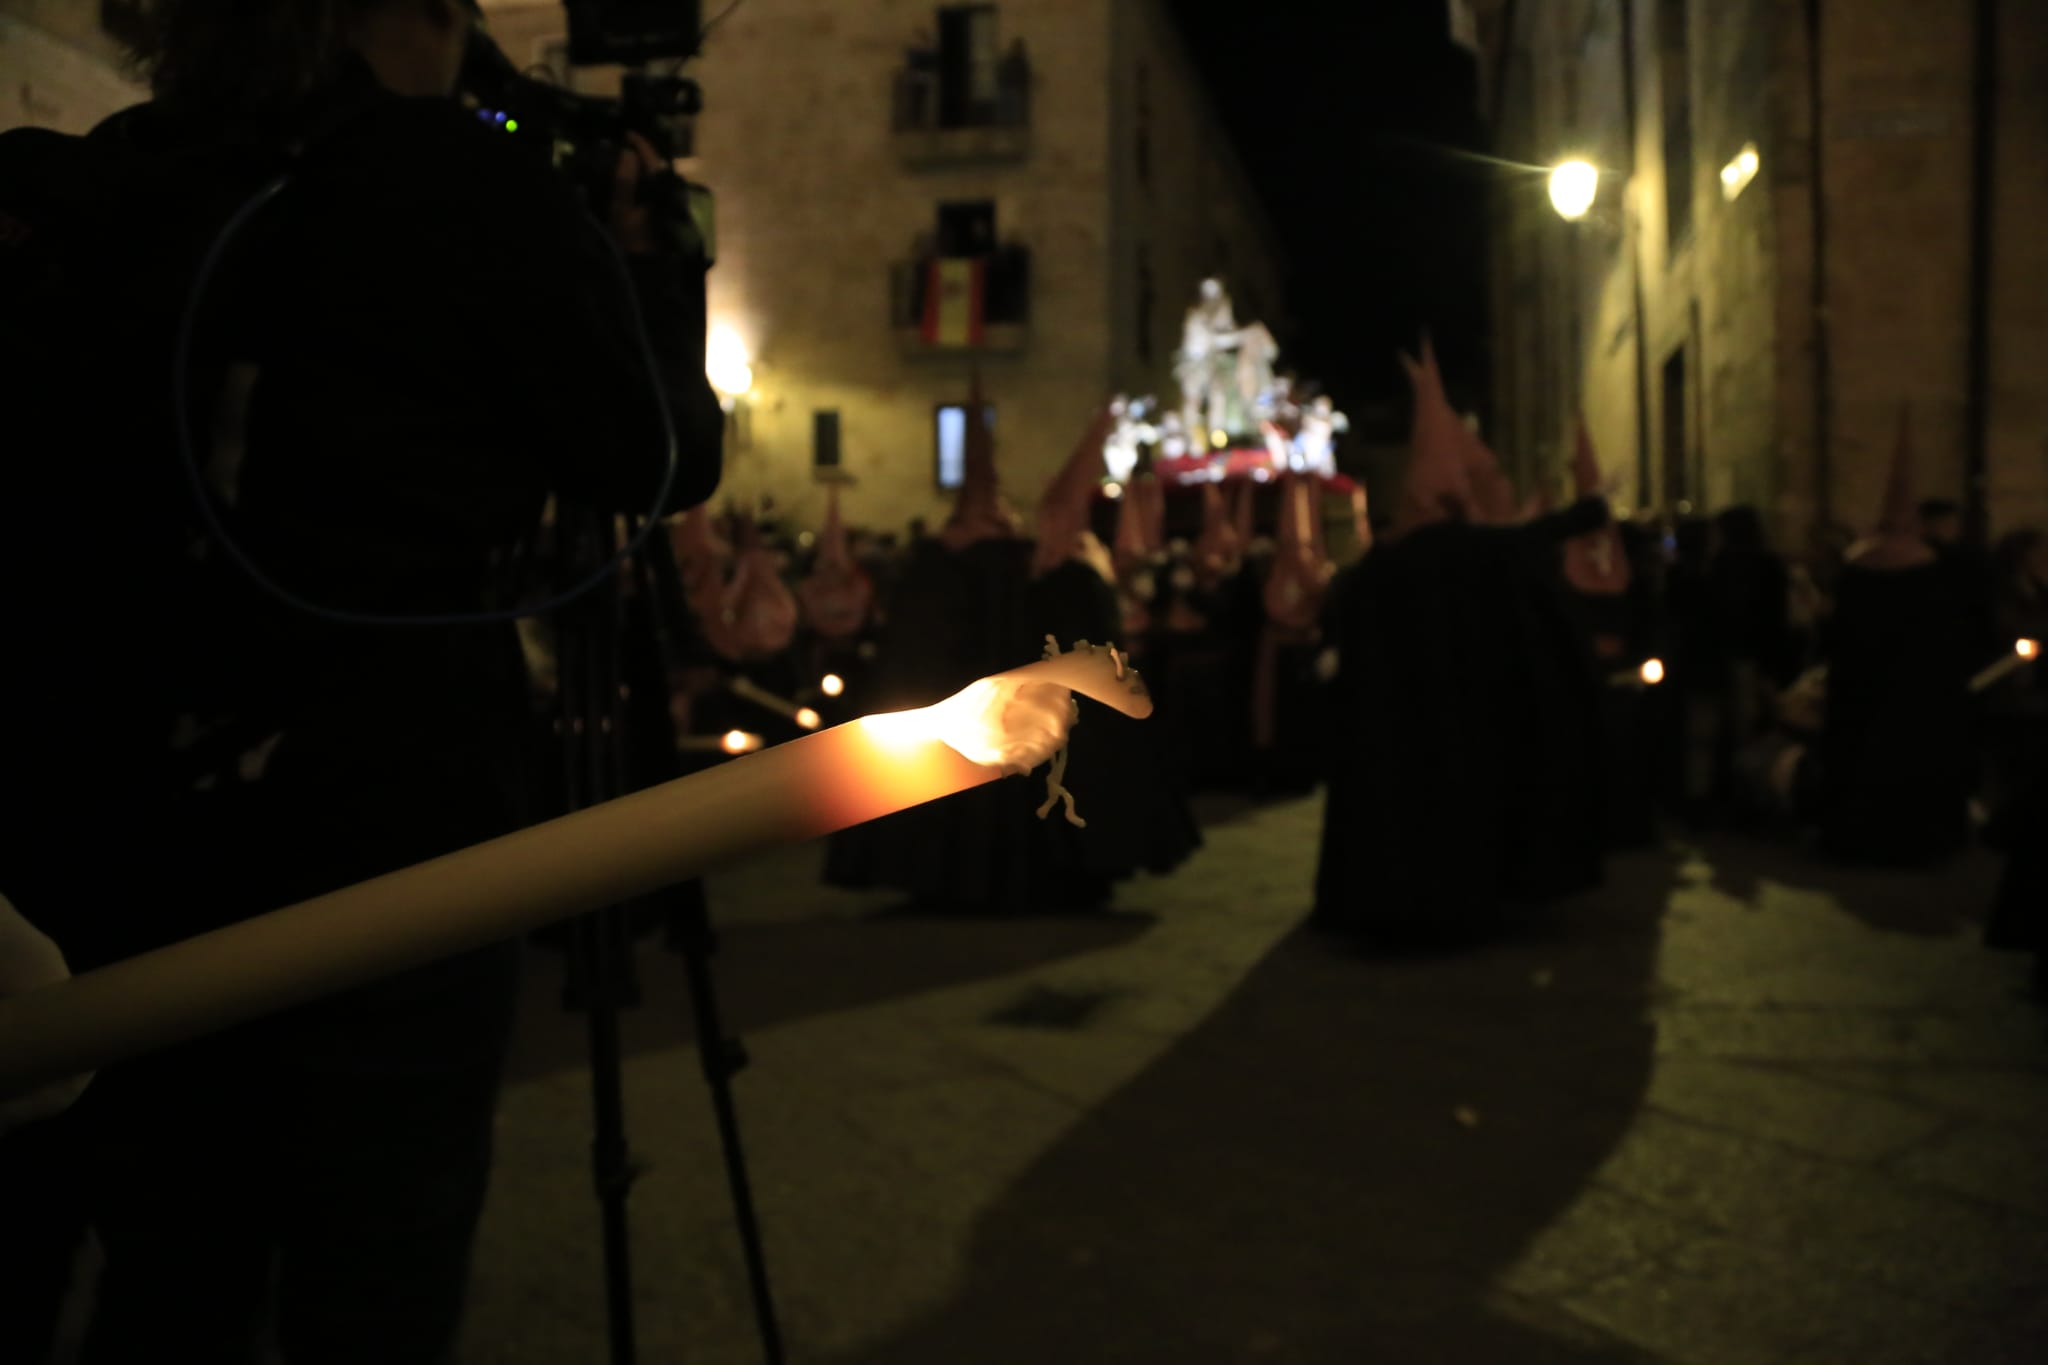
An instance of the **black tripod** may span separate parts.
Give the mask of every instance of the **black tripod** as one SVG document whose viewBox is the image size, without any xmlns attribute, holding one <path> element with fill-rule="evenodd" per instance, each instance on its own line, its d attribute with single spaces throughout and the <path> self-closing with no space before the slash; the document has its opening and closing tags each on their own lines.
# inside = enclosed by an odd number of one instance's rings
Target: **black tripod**
<svg viewBox="0 0 2048 1365">
<path fill-rule="evenodd" d="M 628 787 L 627 688 L 622 660 L 630 656 L 643 664 L 631 685 L 646 689 L 642 697 L 665 695 L 660 659 L 687 624 L 667 540 L 657 529 L 637 566 L 633 629 L 618 575 L 557 614 L 557 650 L 566 800 L 572 811 L 621 795 Z M 572 931 L 565 1005 L 588 1015 L 593 1090 L 593 1171 L 601 1215 L 612 1365 L 634 1365 L 636 1354 L 627 1200 L 640 1171 L 625 1136 L 618 1011 L 639 1004 L 628 907 L 610 906 L 578 919 Z M 683 955 L 702 1070 L 711 1094 L 766 1365 L 781 1365 L 784 1360 L 730 1081 L 748 1062 L 742 1043 L 725 1033 L 709 964 L 717 945 L 700 886 L 679 887 L 674 940 Z M 578 580 L 617 551 L 617 535 L 611 519 L 566 511 L 558 521 L 556 550 L 567 582 Z M 676 750 L 664 720 L 657 735 L 639 737 L 664 744 L 671 776 Z"/>
</svg>

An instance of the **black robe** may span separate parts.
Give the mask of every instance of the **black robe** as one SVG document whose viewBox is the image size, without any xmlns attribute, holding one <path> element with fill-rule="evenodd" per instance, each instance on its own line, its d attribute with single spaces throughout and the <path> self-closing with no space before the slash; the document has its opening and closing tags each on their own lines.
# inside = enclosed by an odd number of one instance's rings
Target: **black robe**
<svg viewBox="0 0 2048 1365">
<path fill-rule="evenodd" d="M 1335 686 L 1331 746 L 1340 758 L 1331 776 L 1316 896 L 1317 923 L 1382 938 L 1454 938 L 1486 924 L 1505 901 L 1566 893 L 1596 883 L 1600 874 L 1597 702 L 1580 645 L 1549 567 L 1558 541 L 1601 525 L 1605 506 L 1593 500 L 1528 525 L 1506 528 L 1443 524 L 1424 527 L 1372 553 L 1340 596 L 1340 670 Z"/>
<path fill-rule="evenodd" d="M 857 889 L 885 887 L 904 891 L 928 908 L 1011 912 L 1095 907 L 1106 901 L 1114 881 L 1138 871 L 1168 872 L 1200 843 L 1157 718 L 1135 722 L 1082 697 L 1065 779 L 1087 828 L 1071 827 L 1056 809 L 1042 821 L 1035 812 L 1047 797 L 1044 773 L 1008 778 L 842 832 L 831 840 L 825 875 L 830 884 Z M 1035 581 L 1029 575 L 1029 541 L 983 541 L 956 552 L 928 540 L 915 546 L 889 613 L 865 708 L 888 711 L 934 703 L 973 681 L 1040 658 L 1048 632 L 1069 649 L 1079 640 L 1113 642 L 1118 634 L 1115 595 L 1090 568 L 1072 562 Z"/>
<path fill-rule="evenodd" d="M 1960 850 L 1968 835 L 1967 803 L 1973 780 L 1973 724 L 1968 685 L 1983 632 L 1980 611 L 1953 565 L 1939 562 L 1904 570 L 1845 569 L 1830 630 L 1827 712 L 1821 752 L 1822 784 L 1821 838 L 1827 851 L 1850 860 L 1883 864 L 1921 864 Z"/>
</svg>

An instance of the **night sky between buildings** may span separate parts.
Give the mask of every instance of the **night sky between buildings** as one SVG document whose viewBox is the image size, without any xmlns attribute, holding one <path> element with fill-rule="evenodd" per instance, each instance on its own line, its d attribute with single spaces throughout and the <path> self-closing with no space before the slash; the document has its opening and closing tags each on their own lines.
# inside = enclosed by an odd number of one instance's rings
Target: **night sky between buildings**
<svg viewBox="0 0 2048 1365">
<path fill-rule="evenodd" d="M 1406 393 L 1393 352 L 1430 327 L 1455 398 L 1476 406 L 1484 397 L 1487 316 L 1486 256 L 1487 164 L 1471 155 L 1483 145 L 1476 57 L 1449 41 L 1444 0 L 1296 0 L 1254 9 L 1237 0 L 1172 0 L 1205 80 L 1276 228 L 1289 268 L 1289 319 L 1279 334 L 1285 364 L 1354 406 Z"/>
</svg>

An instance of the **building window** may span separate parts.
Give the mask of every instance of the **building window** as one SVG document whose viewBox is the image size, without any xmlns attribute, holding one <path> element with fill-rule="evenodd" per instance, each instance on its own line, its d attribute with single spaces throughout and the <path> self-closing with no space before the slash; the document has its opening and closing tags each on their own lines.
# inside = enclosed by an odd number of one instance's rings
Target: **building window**
<svg viewBox="0 0 2048 1365">
<path fill-rule="evenodd" d="M 998 70 L 1002 59 L 997 36 L 997 12 L 994 4 L 944 6 L 938 10 L 939 111 L 941 127 L 977 126 L 995 123 L 999 93 Z"/>
<path fill-rule="evenodd" d="M 940 404 L 935 411 L 935 482 L 940 490 L 958 490 L 964 482 L 966 466 L 966 441 L 970 408 L 965 404 Z M 981 419 L 991 433 L 995 424 L 995 405 L 984 402 L 979 408 Z"/>
<path fill-rule="evenodd" d="M 813 465 L 815 469 L 836 470 L 841 466 L 841 436 L 840 413 L 836 410 L 815 410 L 813 418 Z"/>
<path fill-rule="evenodd" d="M 1674 248 L 1690 234 L 1692 224 L 1693 166 L 1687 0 L 1658 0 L 1657 33 L 1663 136 L 1663 153 L 1668 247 Z"/>
<path fill-rule="evenodd" d="M 1136 323 L 1135 338 L 1137 355 L 1140 361 L 1150 363 L 1154 358 L 1154 345 L 1153 332 L 1155 305 L 1155 286 L 1148 243 L 1139 243 L 1135 272 L 1136 294 Z"/>
<path fill-rule="evenodd" d="M 991 255 L 996 249 L 996 205 L 992 200 L 942 202 L 937 209 L 936 254 L 942 257 L 977 257 Z"/>
</svg>

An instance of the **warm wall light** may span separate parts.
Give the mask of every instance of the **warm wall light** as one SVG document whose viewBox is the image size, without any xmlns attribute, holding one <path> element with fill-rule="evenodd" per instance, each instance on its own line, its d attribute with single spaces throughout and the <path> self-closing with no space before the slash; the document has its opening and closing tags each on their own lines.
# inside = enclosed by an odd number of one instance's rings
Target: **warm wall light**
<svg viewBox="0 0 2048 1365">
<path fill-rule="evenodd" d="M 728 409 L 750 392 L 753 381 L 749 352 L 737 332 L 728 324 L 721 323 L 712 327 L 706 341 L 706 377 Z"/>
<path fill-rule="evenodd" d="M 1560 216 L 1568 221 L 1575 221 L 1584 217 L 1591 208 L 1597 196 L 1599 175 L 1597 168 L 1583 160 L 1573 159 L 1561 163 L 1551 171 L 1548 186 L 1551 203 Z"/>
<path fill-rule="evenodd" d="M 1760 157 L 1754 142 L 1744 145 L 1736 157 L 1721 169 L 1720 176 L 1724 198 L 1728 202 L 1734 201 L 1755 176 L 1760 168 Z"/>
</svg>

